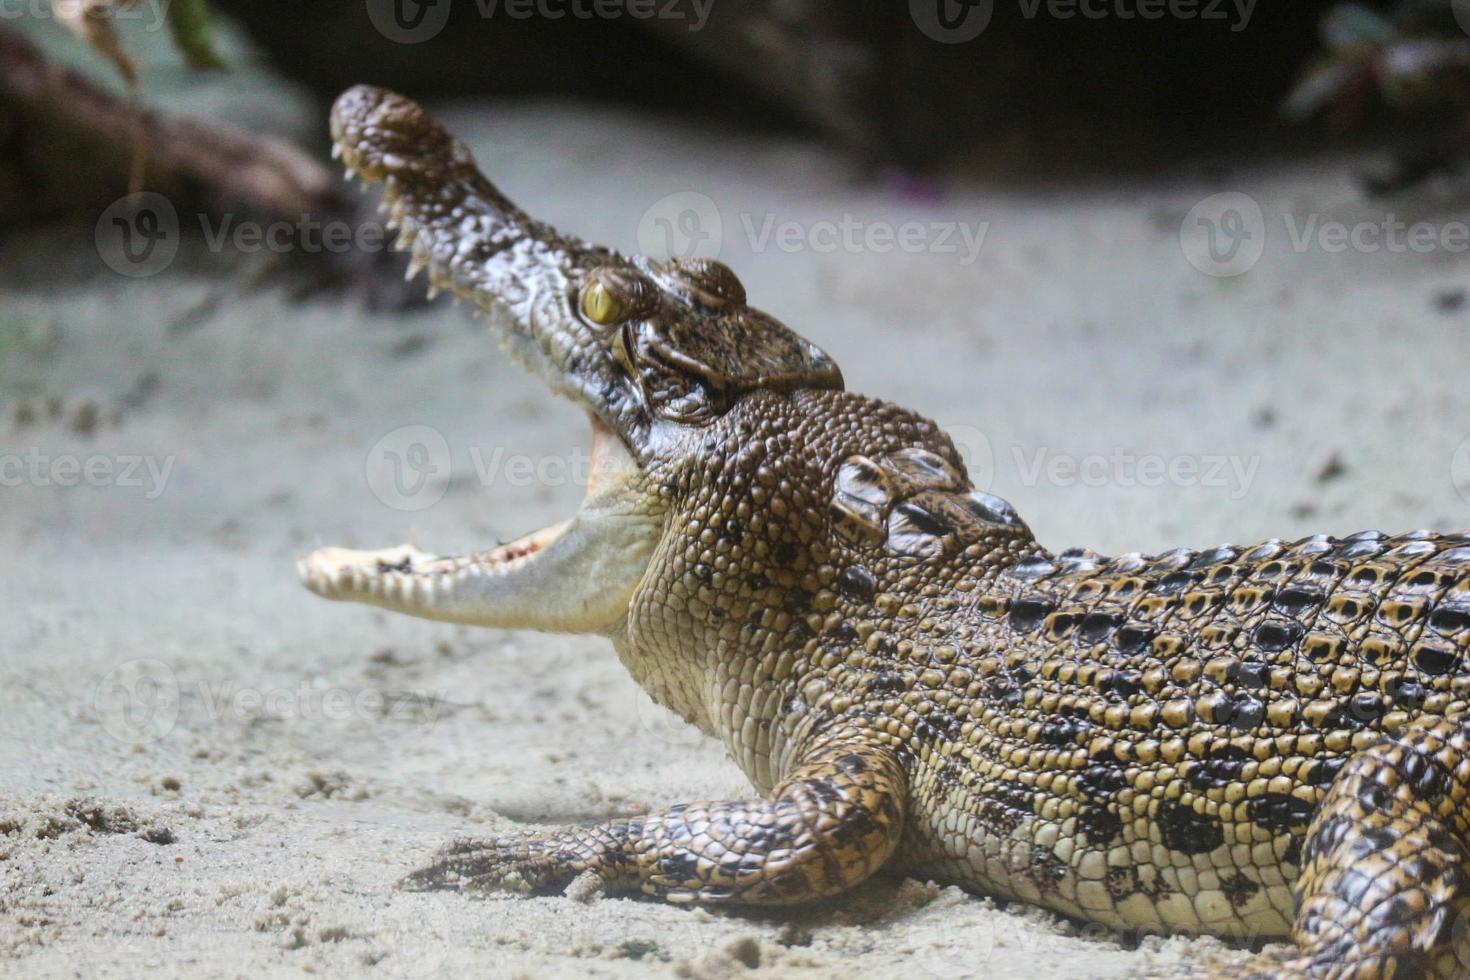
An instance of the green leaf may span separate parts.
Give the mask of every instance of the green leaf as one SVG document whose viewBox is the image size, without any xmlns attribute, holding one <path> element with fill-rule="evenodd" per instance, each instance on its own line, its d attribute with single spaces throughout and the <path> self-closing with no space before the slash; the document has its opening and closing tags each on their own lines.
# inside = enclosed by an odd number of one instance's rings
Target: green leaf
<svg viewBox="0 0 1470 980">
<path fill-rule="evenodd" d="M 177 46 L 185 56 L 189 65 L 197 69 L 218 69 L 227 67 L 215 49 L 209 9 L 206 0 L 173 0 L 167 6 L 167 18 Z"/>
</svg>

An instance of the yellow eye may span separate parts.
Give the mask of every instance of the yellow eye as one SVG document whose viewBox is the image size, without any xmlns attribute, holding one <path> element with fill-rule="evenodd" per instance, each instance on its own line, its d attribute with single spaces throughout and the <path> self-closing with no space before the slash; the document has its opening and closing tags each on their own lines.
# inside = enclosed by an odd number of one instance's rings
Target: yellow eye
<svg viewBox="0 0 1470 980">
<path fill-rule="evenodd" d="M 621 303 L 602 281 L 594 279 L 583 288 L 581 296 L 581 304 L 583 315 L 592 322 L 602 325 L 610 325 L 618 322 L 623 312 Z"/>
</svg>

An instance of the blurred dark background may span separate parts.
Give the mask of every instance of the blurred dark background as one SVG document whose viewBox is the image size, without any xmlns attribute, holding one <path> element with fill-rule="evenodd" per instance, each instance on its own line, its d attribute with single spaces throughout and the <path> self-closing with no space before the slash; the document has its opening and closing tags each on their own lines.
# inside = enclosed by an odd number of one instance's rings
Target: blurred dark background
<svg viewBox="0 0 1470 980">
<path fill-rule="evenodd" d="M 739 126 L 812 130 L 873 159 L 920 168 L 1042 122 L 1064 132 L 1116 127 L 1192 143 L 1275 123 L 1278 105 L 1319 46 L 1319 23 L 1330 4 L 1292 0 L 1197 0 L 1197 17 L 1120 17 L 1111 12 L 1139 6 L 1129 0 L 1095 0 L 1038 7 L 1021 0 L 979 3 L 974 0 L 844 0 L 646 0 L 650 16 L 576 17 L 572 10 L 594 11 L 594 0 L 548 4 L 566 15 L 534 14 L 542 0 L 519 7 L 514 0 L 370 0 L 364 3 L 303 4 L 295 0 L 219 0 L 217 6 L 244 24 L 283 70 L 325 95 L 367 80 L 427 97 L 487 93 L 503 95 L 553 94 L 622 103 Z M 1110 16 L 1088 16 L 1084 9 L 1109 10 Z M 988 14 L 983 31 L 964 41 Z"/>
<path fill-rule="evenodd" d="M 208 0 L 215 19 L 245 33 L 252 55 L 316 102 L 315 119 L 338 92 L 355 83 L 377 83 L 430 101 L 469 96 L 564 98 L 692 120 L 729 133 L 793 135 L 826 143 L 868 174 L 922 175 L 940 168 L 1030 182 L 1157 172 L 1193 159 L 1228 159 L 1347 146 L 1383 148 L 1382 166 L 1362 178 L 1367 194 L 1388 194 L 1462 169 L 1470 139 L 1470 0 L 1387 0 L 1335 3 L 1318 0 L 680 0 L 363 0 L 325 4 L 287 0 Z M 263 170 L 285 172 L 285 196 L 240 183 L 252 129 L 287 138 L 309 159 L 322 157 L 324 132 L 277 132 L 251 118 L 223 152 L 188 127 L 131 118 L 169 85 L 155 69 L 134 93 L 95 99 L 92 87 L 110 73 L 98 54 L 65 82 L 25 39 L 25 25 L 0 17 L 0 226 L 110 202 L 148 144 L 150 186 L 205 207 L 247 205 L 269 214 L 329 211 L 338 205 L 326 177 L 282 159 L 266 159 Z M 265 117 L 273 96 L 261 95 L 251 113 Z M 189 83 L 176 56 L 174 90 Z"/>
</svg>

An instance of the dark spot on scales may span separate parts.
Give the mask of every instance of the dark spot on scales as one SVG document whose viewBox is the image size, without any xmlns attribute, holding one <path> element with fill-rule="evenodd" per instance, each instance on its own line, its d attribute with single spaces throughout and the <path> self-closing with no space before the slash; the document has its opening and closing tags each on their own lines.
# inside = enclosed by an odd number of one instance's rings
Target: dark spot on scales
<svg viewBox="0 0 1470 980">
<path fill-rule="evenodd" d="M 799 551 L 795 545 L 788 541 L 783 541 L 774 548 L 773 558 L 776 563 L 783 567 L 790 567 L 796 564 L 799 558 Z"/>
<path fill-rule="evenodd" d="M 1017 632 L 1028 633 L 1038 629 L 1046 618 L 1055 608 L 1053 603 L 1043 598 L 1024 598 L 1018 600 L 1012 605 L 1009 616 L 1010 628 Z"/>
<path fill-rule="evenodd" d="M 1105 846 L 1117 839 L 1122 833 L 1122 821 L 1118 814 L 1110 810 L 1106 804 L 1090 803 L 1082 807 L 1078 817 L 1077 826 L 1082 832 L 1088 843 L 1094 846 Z"/>
<path fill-rule="evenodd" d="M 1326 596 L 1318 590 L 1293 587 L 1280 590 L 1275 599 L 1275 605 L 1278 610 L 1291 617 L 1298 617 L 1320 605 Z"/>
<path fill-rule="evenodd" d="M 1267 830 L 1285 832 L 1295 829 L 1304 829 L 1311 817 L 1314 809 L 1314 804 L 1289 794 L 1268 792 L 1247 801 L 1247 817 L 1253 823 Z"/>
<path fill-rule="evenodd" d="M 1240 778 L 1245 764 L 1243 760 L 1225 759 L 1208 759 L 1191 764 L 1186 770 L 1185 777 L 1187 784 L 1193 789 L 1200 791 L 1211 789 L 1223 789 L 1227 784 Z"/>
<path fill-rule="evenodd" d="M 1254 637 L 1255 645 L 1268 652 L 1276 652 L 1282 650 L 1298 641 L 1304 633 L 1304 628 L 1297 622 L 1267 622 L 1257 628 Z"/>
<path fill-rule="evenodd" d="M 1270 669 L 1269 665 L 1257 662 L 1242 662 L 1232 671 L 1235 682 L 1241 687 L 1247 689 L 1260 689 L 1265 687 L 1269 684 Z"/>
<path fill-rule="evenodd" d="M 1082 640 L 1089 643 L 1095 643 L 1104 639 L 1121 624 L 1123 618 L 1120 614 L 1108 612 L 1093 612 L 1084 616 L 1080 624 L 1079 635 Z"/>
<path fill-rule="evenodd" d="M 698 865 L 698 860 L 687 852 L 677 850 L 658 858 L 659 873 L 676 882 L 681 883 L 696 879 L 696 873 Z"/>
<path fill-rule="evenodd" d="M 1156 820 L 1166 846 L 1187 855 L 1206 854 L 1224 843 L 1224 829 L 1220 819 L 1206 814 L 1198 813 L 1190 807 L 1176 801 L 1166 801 L 1160 804 Z"/>
<path fill-rule="evenodd" d="M 1151 644 L 1156 635 L 1156 631 L 1152 627 L 1132 624 L 1121 627 L 1113 634 L 1113 641 L 1120 652 L 1127 654 L 1140 652 L 1145 646 Z"/>
<path fill-rule="evenodd" d="M 1434 609 L 1429 618 L 1429 626 L 1442 635 L 1453 635 L 1470 626 L 1470 607 L 1462 606 L 1447 605 Z"/>
<path fill-rule="evenodd" d="M 1306 784 L 1314 786 L 1328 786 L 1335 780 L 1348 760 L 1347 755 L 1337 758 L 1320 760 L 1313 765 L 1306 779 Z"/>
<path fill-rule="evenodd" d="M 1181 592 L 1195 583 L 1199 577 L 1199 573 L 1190 571 L 1177 571 L 1169 574 L 1159 581 L 1154 591 L 1160 594 L 1168 595 Z"/>
<path fill-rule="evenodd" d="M 869 598 L 876 592 L 878 583 L 875 575 L 865 567 L 857 565 L 845 567 L 838 577 L 838 585 L 840 590 L 846 594 L 860 598 Z"/>
<path fill-rule="evenodd" d="M 1221 888 L 1229 899 L 1233 907 L 1238 909 L 1244 907 L 1260 890 L 1261 884 L 1250 879 L 1240 872 L 1234 873 L 1220 877 Z"/>
<path fill-rule="evenodd" d="M 1459 660 L 1458 654 L 1452 650 L 1427 643 L 1420 643 L 1411 651 L 1410 659 L 1418 669 L 1432 676 L 1440 676 L 1451 672 Z"/>
</svg>

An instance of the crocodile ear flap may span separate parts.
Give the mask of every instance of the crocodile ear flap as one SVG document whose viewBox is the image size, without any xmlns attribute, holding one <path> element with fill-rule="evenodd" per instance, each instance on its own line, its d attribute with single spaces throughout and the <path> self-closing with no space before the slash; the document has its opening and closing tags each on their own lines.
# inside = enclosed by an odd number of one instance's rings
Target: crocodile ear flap
<svg viewBox="0 0 1470 980">
<path fill-rule="evenodd" d="M 706 312 L 717 313 L 729 307 L 743 307 L 747 301 L 745 288 L 733 270 L 718 260 L 702 258 L 676 259 L 654 265 L 653 269 L 662 286 L 688 303 Z"/>
</svg>

